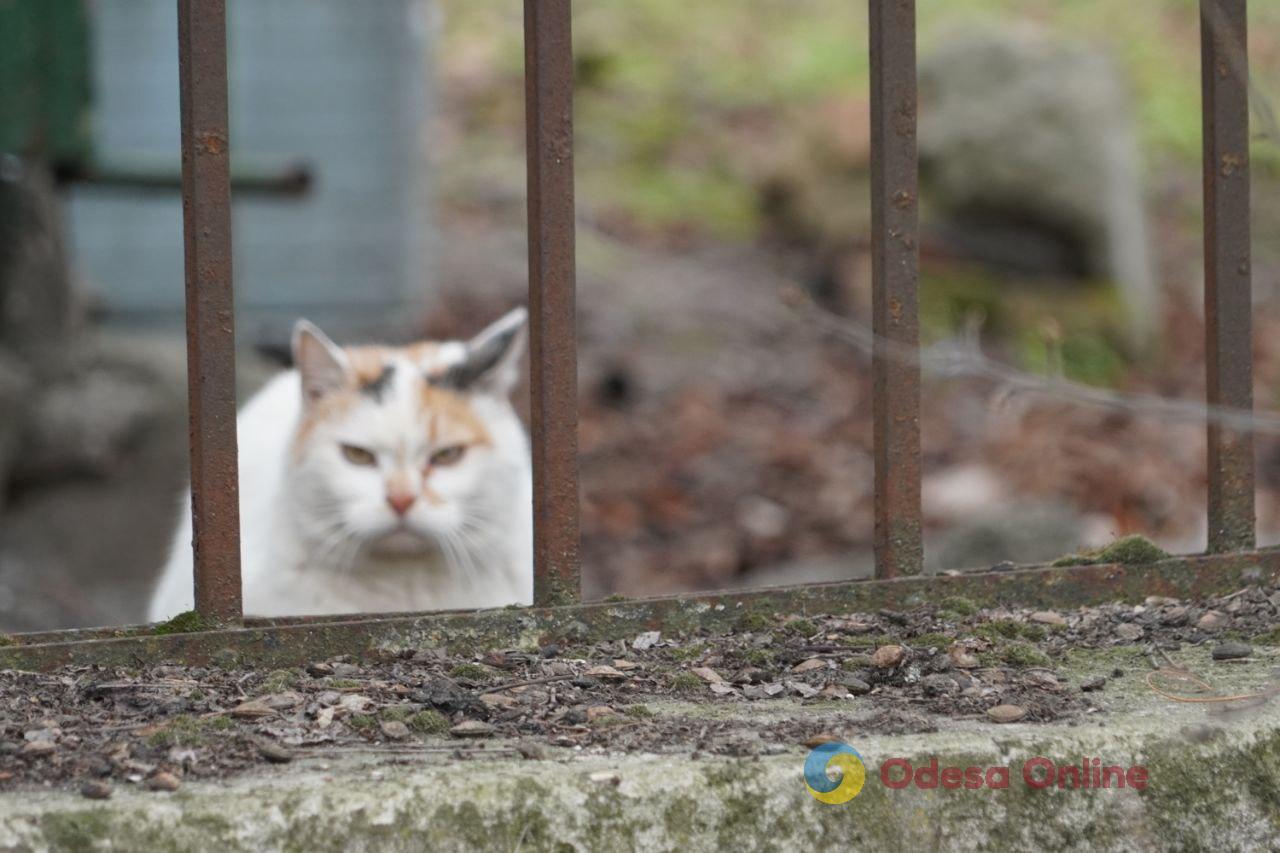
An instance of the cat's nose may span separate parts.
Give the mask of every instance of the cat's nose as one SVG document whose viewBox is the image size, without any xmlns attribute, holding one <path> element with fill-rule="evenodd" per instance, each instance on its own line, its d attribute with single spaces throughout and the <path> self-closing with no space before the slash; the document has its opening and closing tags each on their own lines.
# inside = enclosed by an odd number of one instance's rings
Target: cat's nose
<svg viewBox="0 0 1280 853">
<path fill-rule="evenodd" d="M 415 502 L 416 498 L 413 494 L 405 492 L 392 492 L 387 494 L 386 499 L 387 503 L 397 515 L 403 517 L 409 510 Z"/>
</svg>

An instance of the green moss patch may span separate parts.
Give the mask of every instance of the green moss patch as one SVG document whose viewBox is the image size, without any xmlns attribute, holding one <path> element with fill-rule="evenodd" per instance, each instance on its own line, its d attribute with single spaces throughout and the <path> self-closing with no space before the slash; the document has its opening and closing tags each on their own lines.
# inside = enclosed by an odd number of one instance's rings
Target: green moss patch
<svg viewBox="0 0 1280 853">
<path fill-rule="evenodd" d="M 201 632 L 215 629 L 220 626 L 193 610 L 181 613 L 166 621 L 155 625 L 152 629 L 152 633 L 156 635 L 164 635 Z"/>
<path fill-rule="evenodd" d="M 1169 554 L 1141 535 L 1133 535 L 1123 537 L 1100 549 L 1065 556 L 1053 562 L 1052 566 L 1094 565 L 1115 563 L 1134 566 L 1151 564 L 1169 558 Z"/>
<path fill-rule="evenodd" d="M 217 737 L 235 728 L 234 722 L 226 716 L 202 717 L 195 717 L 188 715 L 179 715 L 174 717 L 161 729 L 152 734 L 147 740 L 149 745 L 159 748 L 169 748 L 177 746 L 194 746 L 205 745 Z"/>
</svg>

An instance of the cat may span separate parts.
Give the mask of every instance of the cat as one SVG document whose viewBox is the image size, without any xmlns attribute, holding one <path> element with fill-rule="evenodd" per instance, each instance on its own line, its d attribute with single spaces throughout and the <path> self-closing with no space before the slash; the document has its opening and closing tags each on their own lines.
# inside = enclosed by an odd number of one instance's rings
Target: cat
<svg viewBox="0 0 1280 853">
<path fill-rule="evenodd" d="M 487 607 L 532 602 L 532 511 L 529 448 L 524 429 L 509 400 L 526 344 L 526 311 L 518 307 L 468 341 L 424 342 L 401 348 L 371 346 L 340 348 L 307 320 L 297 321 L 291 342 L 295 368 L 277 375 L 251 398 L 238 415 L 243 608 L 247 616 L 280 616 Z M 149 620 L 158 622 L 193 608 L 192 528 L 187 498 L 169 556 L 150 605 Z"/>
</svg>

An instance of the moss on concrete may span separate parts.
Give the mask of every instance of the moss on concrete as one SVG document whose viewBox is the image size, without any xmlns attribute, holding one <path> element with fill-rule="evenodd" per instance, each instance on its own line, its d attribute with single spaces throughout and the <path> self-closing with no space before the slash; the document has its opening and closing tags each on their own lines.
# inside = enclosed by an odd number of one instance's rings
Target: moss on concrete
<svg viewBox="0 0 1280 853">
<path fill-rule="evenodd" d="M 215 629 L 219 627 L 217 623 L 205 617 L 193 610 L 181 613 L 164 622 L 155 625 L 151 630 L 154 635 L 163 635 L 201 632 Z"/>
<path fill-rule="evenodd" d="M 1169 554 L 1141 535 L 1131 535 L 1120 538 L 1100 549 L 1065 556 L 1053 562 L 1052 566 L 1093 565 L 1115 563 L 1134 566 L 1151 564 L 1169 558 Z"/>
</svg>

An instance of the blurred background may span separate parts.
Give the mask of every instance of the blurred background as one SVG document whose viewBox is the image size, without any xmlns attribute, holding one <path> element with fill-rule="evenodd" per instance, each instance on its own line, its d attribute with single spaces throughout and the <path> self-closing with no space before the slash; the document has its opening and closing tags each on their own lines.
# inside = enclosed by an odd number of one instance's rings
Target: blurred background
<svg viewBox="0 0 1280 853">
<path fill-rule="evenodd" d="M 869 361 L 794 309 L 796 288 L 850 329 L 870 324 L 868 65 L 865 4 L 830 0 L 639 0 L 576 4 L 574 21 L 583 554 L 587 596 L 632 595 L 847 578 L 870 574 L 872 481 Z M 138 622 L 179 509 L 186 459 L 176 16 L 169 0 L 9 0 L 0 14 L 0 631 Z M 920 0 L 921 320 L 925 342 L 969 336 L 1002 363 L 1112 389 L 1203 399 L 1199 26 L 1196 0 Z M 517 0 L 229 0 L 235 267 L 243 394 L 280 367 L 287 328 L 306 315 L 344 342 L 471 334 L 526 295 L 522 8 Z M 934 571 L 1044 560 L 1140 532 L 1172 551 L 1205 547 L 1203 427 L 1009 391 L 974 378 L 928 379 L 924 388 L 926 561 Z M 1270 93 L 1280 74 L 1280 5 L 1251 6 L 1256 404 L 1271 411 L 1280 398 L 1280 240 L 1280 151 Z M 1280 442 L 1259 435 L 1259 526 L 1263 543 L 1280 541 Z"/>
</svg>

